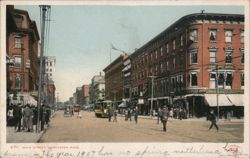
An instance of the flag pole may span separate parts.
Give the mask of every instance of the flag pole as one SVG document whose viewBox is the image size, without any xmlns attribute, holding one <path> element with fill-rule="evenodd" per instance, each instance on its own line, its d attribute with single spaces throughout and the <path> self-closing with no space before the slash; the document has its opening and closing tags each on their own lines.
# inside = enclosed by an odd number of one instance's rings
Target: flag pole
<svg viewBox="0 0 250 158">
<path fill-rule="evenodd" d="M 111 62 L 111 52 L 112 46 L 110 44 L 110 64 Z"/>
</svg>

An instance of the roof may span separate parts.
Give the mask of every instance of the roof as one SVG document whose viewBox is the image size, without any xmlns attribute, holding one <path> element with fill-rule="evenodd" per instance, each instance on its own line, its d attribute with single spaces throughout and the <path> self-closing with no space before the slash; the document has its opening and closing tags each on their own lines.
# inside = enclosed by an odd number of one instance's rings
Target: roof
<svg viewBox="0 0 250 158">
<path fill-rule="evenodd" d="M 222 19 L 226 19 L 231 20 L 236 19 L 241 21 L 244 22 L 244 15 L 240 14 L 229 14 L 211 13 L 193 13 L 195 14 L 191 14 L 184 16 L 171 25 L 162 32 L 156 36 L 148 42 L 131 54 L 131 58 L 134 58 L 140 55 L 145 50 L 146 50 L 149 45 L 153 43 L 161 37 L 167 34 L 169 34 L 169 36 L 167 37 L 171 38 L 171 33 L 176 33 L 176 30 L 180 27 L 182 28 L 190 24 L 194 20 L 203 19 L 210 19 L 208 20 L 215 19 L 215 20 Z"/>
</svg>

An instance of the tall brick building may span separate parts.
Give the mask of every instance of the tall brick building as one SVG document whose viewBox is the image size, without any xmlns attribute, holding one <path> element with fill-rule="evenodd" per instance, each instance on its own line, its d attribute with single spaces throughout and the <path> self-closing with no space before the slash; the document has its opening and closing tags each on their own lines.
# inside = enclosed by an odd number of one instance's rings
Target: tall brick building
<svg viewBox="0 0 250 158">
<path fill-rule="evenodd" d="M 121 103 L 124 98 L 124 76 L 123 72 L 124 66 L 124 60 L 128 58 L 128 56 L 127 54 L 123 54 L 118 57 L 103 70 L 105 74 L 105 98 L 116 102 Z"/>
<path fill-rule="evenodd" d="M 152 77 L 154 77 L 153 104 L 152 108 L 156 110 L 161 106 L 165 104 L 171 107 L 181 107 L 185 109 L 189 116 L 202 116 L 207 112 L 209 108 L 217 107 L 217 95 L 221 116 L 225 111 L 232 110 L 235 116 L 243 116 L 244 70 L 244 15 L 226 14 L 201 13 L 184 16 L 140 48 L 131 54 L 132 68 L 132 96 L 135 102 L 137 101 L 140 96 L 144 98 L 145 103 L 141 109 L 144 113 L 148 113 L 151 108 L 150 103 L 152 91 Z"/>
<path fill-rule="evenodd" d="M 27 93 L 32 92 L 36 92 L 38 88 L 38 75 L 39 71 L 38 58 L 38 41 L 40 40 L 39 35 L 35 21 L 31 20 L 27 11 L 23 10 L 15 9 L 14 6 L 7 6 L 6 11 L 6 47 L 7 61 L 12 61 L 7 63 L 7 91 L 11 93 L 17 93 L 22 92 Z"/>
</svg>

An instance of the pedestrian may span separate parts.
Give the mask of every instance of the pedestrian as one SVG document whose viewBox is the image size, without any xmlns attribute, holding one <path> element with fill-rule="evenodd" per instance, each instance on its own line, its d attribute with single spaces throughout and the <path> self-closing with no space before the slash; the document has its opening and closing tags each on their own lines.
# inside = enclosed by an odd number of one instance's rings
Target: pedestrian
<svg viewBox="0 0 250 158">
<path fill-rule="evenodd" d="M 20 132 L 21 130 L 21 124 L 22 114 L 22 110 L 20 106 L 19 105 L 15 105 L 13 111 L 13 115 L 15 122 L 15 132 L 17 129 L 17 132 Z"/>
<path fill-rule="evenodd" d="M 12 126 L 16 123 L 15 122 L 13 114 L 13 109 L 14 105 L 12 103 L 7 112 L 7 126 Z"/>
<path fill-rule="evenodd" d="M 32 119 L 33 121 L 33 125 L 37 126 L 36 127 L 36 132 L 38 130 L 37 127 L 38 111 L 38 108 L 37 107 L 33 107 L 32 111 L 33 109 L 33 119 Z"/>
<path fill-rule="evenodd" d="M 115 109 L 113 113 L 114 118 L 113 121 L 113 122 L 117 122 L 117 110 Z"/>
<path fill-rule="evenodd" d="M 33 130 L 33 122 L 32 124 L 33 110 L 32 112 L 31 108 L 29 104 L 27 104 L 25 109 L 24 110 L 24 115 L 26 126 L 26 128 L 28 132 L 32 132 Z"/>
<path fill-rule="evenodd" d="M 128 112 L 128 117 L 130 121 L 132 121 L 131 116 L 131 109 L 129 107 Z"/>
<path fill-rule="evenodd" d="M 209 131 L 214 125 L 216 128 L 218 133 L 219 129 L 216 123 L 216 117 L 213 110 L 211 110 L 209 115 L 209 119 L 211 122 L 211 126 L 210 124 Z"/>
<path fill-rule="evenodd" d="M 134 115 L 136 124 L 138 123 L 138 107 L 136 106 L 134 111 Z"/>
<path fill-rule="evenodd" d="M 50 120 L 50 114 L 51 116 L 50 108 L 47 107 L 46 110 L 45 118 L 45 122 L 48 126 L 48 124 Z"/>
<path fill-rule="evenodd" d="M 161 111 L 161 120 L 163 124 L 163 131 L 166 132 L 167 128 L 166 130 L 166 125 L 168 120 L 169 112 L 166 106 L 165 105 Z"/>
<path fill-rule="evenodd" d="M 111 107 L 108 107 L 108 119 L 109 117 L 108 121 L 111 122 L 112 115 L 112 111 Z"/>
<path fill-rule="evenodd" d="M 44 103 L 40 110 L 40 118 L 39 116 L 41 123 L 41 130 L 45 130 L 44 129 L 45 120 L 46 112 L 45 106 Z"/>
</svg>

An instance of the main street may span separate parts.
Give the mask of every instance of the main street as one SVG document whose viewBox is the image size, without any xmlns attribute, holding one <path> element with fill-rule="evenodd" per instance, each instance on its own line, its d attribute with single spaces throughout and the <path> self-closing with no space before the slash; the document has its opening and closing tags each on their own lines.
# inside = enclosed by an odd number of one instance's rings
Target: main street
<svg viewBox="0 0 250 158">
<path fill-rule="evenodd" d="M 203 119 L 191 119 L 183 120 L 169 119 L 167 126 L 167 132 L 163 132 L 161 123 L 157 124 L 157 120 L 149 118 L 145 118 L 139 117 L 139 121 L 137 125 L 133 119 L 130 121 L 125 121 L 123 116 L 118 116 L 118 122 L 108 122 L 108 118 L 96 118 L 93 112 L 88 112 L 82 111 L 82 118 L 77 118 L 76 114 L 71 117 L 64 117 L 63 111 L 57 111 L 55 115 L 51 120 L 49 127 L 45 133 L 40 140 L 40 142 L 83 142 L 81 143 L 88 142 L 243 142 L 243 121 L 239 120 L 227 121 L 221 120 L 217 123 L 220 129 L 218 133 L 215 129 L 208 131 L 208 127 L 210 126 L 210 122 Z"/>
</svg>

